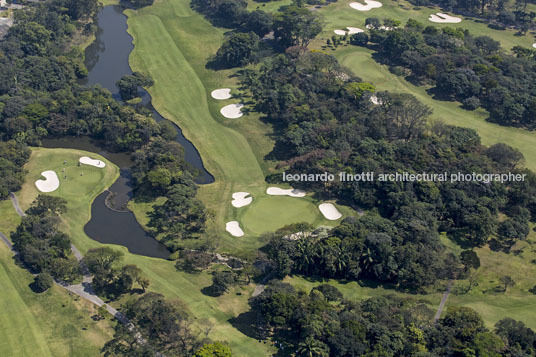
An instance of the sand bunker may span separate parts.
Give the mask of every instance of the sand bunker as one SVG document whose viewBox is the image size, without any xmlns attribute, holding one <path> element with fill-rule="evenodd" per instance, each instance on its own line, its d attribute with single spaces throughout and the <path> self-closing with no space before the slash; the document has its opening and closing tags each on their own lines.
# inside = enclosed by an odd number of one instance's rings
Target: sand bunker
<svg viewBox="0 0 536 357">
<path fill-rule="evenodd" d="M 35 182 L 35 184 L 37 188 L 40 192 L 52 192 L 56 190 L 59 186 L 59 180 L 57 175 L 54 171 L 50 170 L 41 173 L 42 176 L 45 177 L 45 181 L 40 179 Z"/>
<path fill-rule="evenodd" d="M 358 2 L 353 2 L 348 5 L 354 9 L 360 11 L 368 11 L 374 8 L 378 8 L 382 7 L 382 3 L 378 1 L 368 0 L 364 0 L 365 5 L 362 4 Z"/>
<path fill-rule="evenodd" d="M 240 227 L 239 224 L 239 222 L 235 221 L 231 221 L 226 223 L 226 231 L 227 231 L 232 235 L 236 237 L 240 237 L 244 235 L 244 233 Z"/>
<path fill-rule="evenodd" d="M 324 203 L 319 205 L 319 209 L 326 219 L 331 220 L 336 220 L 341 219 L 342 215 L 334 205 L 330 203 Z"/>
<path fill-rule="evenodd" d="M 535 48 L 536 48 L 536 44 L 535 42 L 532 46 Z"/>
<path fill-rule="evenodd" d="M 283 189 L 276 187 L 269 187 L 266 192 L 269 195 L 285 195 L 293 197 L 304 197 L 306 194 L 306 192 L 298 189 Z"/>
<path fill-rule="evenodd" d="M 435 14 L 431 14 L 429 18 L 429 21 L 436 23 L 459 23 L 463 20 L 460 18 L 451 16 L 447 14 L 441 13 L 437 13 Z"/>
<path fill-rule="evenodd" d="M 348 34 L 350 35 L 358 33 L 360 33 L 364 32 L 364 30 L 359 28 L 353 27 L 347 27 L 348 31 L 349 29 Z"/>
<path fill-rule="evenodd" d="M 252 202 L 253 198 L 251 197 L 246 197 L 250 195 L 248 192 L 236 192 L 232 194 L 233 202 L 232 200 L 232 205 L 237 208 L 243 207 L 248 205 Z"/>
<path fill-rule="evenodd" d="M 221 88 L 223 89 L 218 89 L 211 92 L 212 99 L 213 98 L 219 100 L 223 100 L 231 98 L 231 93 L 230 95 L 231 89 L 229 88 Z"/>
<path fill-rule="evenodd" d="M 83 156 L 85 157 L 80 157 L 79 162 L 82 164 L 93 166 L 99 168 L 104 168 L 106 165 L 103 161 L 94 159 L 89 158 L 91 157 Z"/>
<path fill-rule="evenodd" d="M 243 114 L 241 110 L 241 109 L 244 105 L 241 103 L 237 104 L 234 104 L 228 105 L 224 107 L 220 110 L 220 112 L 224 117 L 232 119 L 240 118 Z"/>
<path fill-rule="evenodd" d="M 343 36 L 346 35 L 346 31 L 342 30 L 334 30 L 334 32 L 335 34 Z"/>
</svg>

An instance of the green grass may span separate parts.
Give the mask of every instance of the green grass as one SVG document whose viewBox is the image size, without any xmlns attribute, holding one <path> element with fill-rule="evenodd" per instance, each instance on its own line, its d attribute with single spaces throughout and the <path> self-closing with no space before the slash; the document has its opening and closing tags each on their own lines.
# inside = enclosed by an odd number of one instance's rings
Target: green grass
<svg viewBox="0 0 536 357">
<path fill-rule="evenodd" d="M 138 265 L 151 282 L 149 290 L 161 293 L 170 299 L 181 301 L 191 315 L 196 329 L 207 322 L 214 326 L 208 337 L 215 340 L 228 341 L 237 356 L 268 355 L 272 349 L 268 346 L 251 339 L 233 327 L 228 320 L 249 309 L 247 300 L 253 290 L 253 286 L 239 288 L 221 297 L 213 298 L 205 295 L 201 292 L 202 288 L 212 285 L 210 273 L 190 274 L 176 271 L 173 262 L 131 254 L 125 247 L 110 245 L 125 254 L 124 263 Z M 75 245 L 84 253 L 89 249 L 104 246 L 91 239 L 84 233 L 83 228 L 90 217 L 90 205 L 97 195 L 112 184 L 118 173 L 117 167 L 98 155 L 77 150 L 65 149 L 51 149 L 35 148 L 26 168 L 29 172 L 21 191 L 17 193 L 23 208 L 27 208 L 38 193 L 34 183 L 43 170 L 53 169 L 60 174 L 63 167 L 63 161 L 67 159 L 66 171 L 68 175 L 67 181 L 60 178 L 60 188 L 52 194 L 65 198 L 68 202 L 68 212 L 62 216 L 64 223 L 63 229 L 72 239 Z M 88 166 L 79 167 L 75 164 L 80 156 L 88 156 L 105 161 L 107 165 L 105 169 L 99 169 Z M 84 176 L 79 176 L 80 170 L 84 171 Z"/>
<path fill-rule="evenodd" d="M 320 37 L 329 38 L 334 35 L 333 30 L 338 29 L 345 29 L 346 26 L 350 26 L 365 29 L 365 19 L 371 17 L 378 17 L 380 20 L 388 18 L 399 20 L 404 24 L 410 19 L 417 20 L 426 26 L 431 25 L 439 27 L 451 27 L 467 29 L 475 36 L 480 36 L 485 35 L 490 36 L 501 43 L 503 47 L 509 50 L 516 45 L 527 47 L 531 47 L 535 41 L 532 35 L 516 36 L 516 30 L 494 30 L 490 28 L 484 23 L 466 18 L 460 15 L 450 14 L 464 19 L 462 22 L 457 24 L 439 24 L 433 23 L 428 20 L 430 14 L 444 11 L 436 7 L 432 8 L 424 7 L 416 8 L 407 1 L 403 0 L 396 1 L 388 0 L 381 0 L 383 6 L 366 12 L 362 12 L 351 8 L 349 4 L 356 0 L 340 0 L 318 10 L 324 17 L 326 25 Z"/>
<path fill-rule="evenodd" d="M 233 94 L 239 93 L 235 70 L 214 71 L 206 68 L 206 64 L 222 43 L 226 30 L 213 27 L 204 17 L 191 9 L 188 0 L 157 1 L 153 6 L 135 11 L 127 10 L 129 33 L 133 36 L 135 48 L 130 57 L 130 64 L 133 69 L 150 75 L 156 83 L 149 90 L 155 107 L 163 116 L 177 123 L 199 151 L 206 167 L 215 177 L 216 183 L 201 186 L 198 197 L 216 214 L 207 231 L 221 237 L 219 249 L 236 254 L 247 254 L 261 245 L 255 232 L 268 230 L 262 227 L 246 231 L 246 235 L 238 241 L 225 231 L 225 223 L 241 214 L 231 206 L 232 192 L 243 191 L 250 192 L 255 199 L 263 199 L 267 186 L 263 179 L 265 175 L 274 171 L 275 163 L 264 159 L 272 149 L 271 127 L 259 120 L 259 114 L 254 112 L 239 119 L 225 119 L 218 111 L 225 105 L 240 101 L 236 98 L 223 101 L 214 100 L 210 96 L 211 91 L 218 88 L 229 87 L 233 89 Z M 273 204 L 280 216 L 281 221 L 285 222 L 285 212 L 284 207 Z M 147 220 L 140 215 L 146 208 L 134 209 L 140 222 Z M 284 1 L 279 4 L 269 4 L 278 7 L 288 2 Z M 271 199 L 274 204 L 277 199 Z"/>
<path fill-rule="evenodd" d="M 248 9 L 249 11 L 260 10 L 270 13 L 274 13 L 274 12 L 278 11 L 279 8 L 283 6 L 289 5 L 293 2 L 290 0 L 278 0 L 267 2 L 258 1 L 252 0 L 247 0 L 248 4 Z"/>
<path fill-rule="evenodd" d="M 316 226 L 323 225 L 335 225 L 336 221 L 330 221 L 321 218 L 317 204 L 306 198 L 297 198 L 285 196 L 263 196 L 253 201 L 250 205 L 241 210 L 238 216 L 238 220 L 245 232 L 249 232 L 254 235 L 259 235 L 266 232 L 272 232 L 286 225 L 294 223 L 305 222 L 313 224 Z"/>
<path fill-rule="evenodd" d="M 32 355 L 41 356 L 96 356 L 105 342 L 110 339 L 112 332 L 109 319 L 103 321 L 95 322 L 90 317 L 96 313 L 96 308 L 92 304 L 69 295 L 64 289 L 54 286 L 45 293 L 36 294 L 28 286 L 33 280 L 33 276 L 26 270 L 14 264 L 13 258 L 7 248 L 2 244 L 0 248 L 0 279 L 2 290 L 0 298 L 0 356 L 18 356 L 23 357 Z M 8 212 L 2 209 L 2 214 Z"/>
</svg>

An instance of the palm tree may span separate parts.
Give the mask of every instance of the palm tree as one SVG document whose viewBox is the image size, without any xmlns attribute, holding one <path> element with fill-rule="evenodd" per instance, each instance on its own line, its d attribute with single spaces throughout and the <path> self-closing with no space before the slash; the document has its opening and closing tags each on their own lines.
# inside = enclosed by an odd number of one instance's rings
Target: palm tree
<svg viewBox="0 0 536 357">
<path fill-rule="evenodd" d="M 326 345 L 322 342 L 312 337 L 308 337 L 305 341 L 299 343 L 297 353 L 299 356 L 314 357 L 328 357 L 329 355 Z"/>
</svg>

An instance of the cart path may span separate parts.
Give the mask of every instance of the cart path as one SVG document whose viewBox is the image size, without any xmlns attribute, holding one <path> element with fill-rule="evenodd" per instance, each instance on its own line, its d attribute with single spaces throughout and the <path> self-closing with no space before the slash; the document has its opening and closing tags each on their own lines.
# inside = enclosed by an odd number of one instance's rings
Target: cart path
<svg viewBox="0 0 536 357">
<path fill-rule="evenodd" d="M 447 300 L 449 295 L 450 294 L 453 283 L 453 280 L 451 279 L 448 284 L 447 288 L 443 295 L 442 299 L 439 306 L 434 318 L 434 324 L 440 318 Z"/>
</svg>

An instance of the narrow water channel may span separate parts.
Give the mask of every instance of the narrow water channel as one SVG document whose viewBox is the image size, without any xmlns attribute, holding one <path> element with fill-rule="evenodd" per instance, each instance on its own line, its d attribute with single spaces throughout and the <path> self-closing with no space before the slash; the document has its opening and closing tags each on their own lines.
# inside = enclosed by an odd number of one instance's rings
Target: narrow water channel
<svg viewBox="0 0 536 357">
<path fill-rule="evenodd" d="M 131 162 L 128 155 L 110 153 L 103 150 L 94 142 L 87 138 L 58 139 L 44 140 L 43 147 L 60 147 L 80 149 L 98 153 L 110 160 L 120 167 L 120 178 L 110 187 L 109 192 L 104 192 L 96 198 L 91 207 L 91 219 L 83 229 L 89 237 L 102 243 L 123 245 L 132 253 L 152 257 L 167 258 L 170 252 L 165 246 L 146 233 L 137 221 L 133 213 L 127 210 L 120 211 L 132 196 L 131 188 L 129 184 Z M 126 17 L 119 6 L 106 6 L 101 9 L 96 19 L 97 30 L 95 42 L 86 49 L 86 66 L 89 72 L 88 77 L 80 83 L 87 85 L 100 85 L 110 91 L 115 99 L 121 100 L 118 90 L 115 84 L 123 75 L 132 74 L 128 59 L 133 48 L 132 39 L 127 30 Z M 184 137 L 180 128 L 174 125 L 177 131 L 177 136 L 175 140 L 183 146 L 185 154 L 185 158 L 199 173 L 195 180 L 199 185 L 214 182 L 214 178 L 204 167 L 200 156 L 196 148 Z M 152 107 L 150 95 L 144 90 L 140 89 L 142 100 L 141 104 L 151 110 L 157 121 L 166 120 Z M 119 209 L 111 209 L 106 202 L 111 191 L 112 195 L 111 206 Z"/>
</svg>

